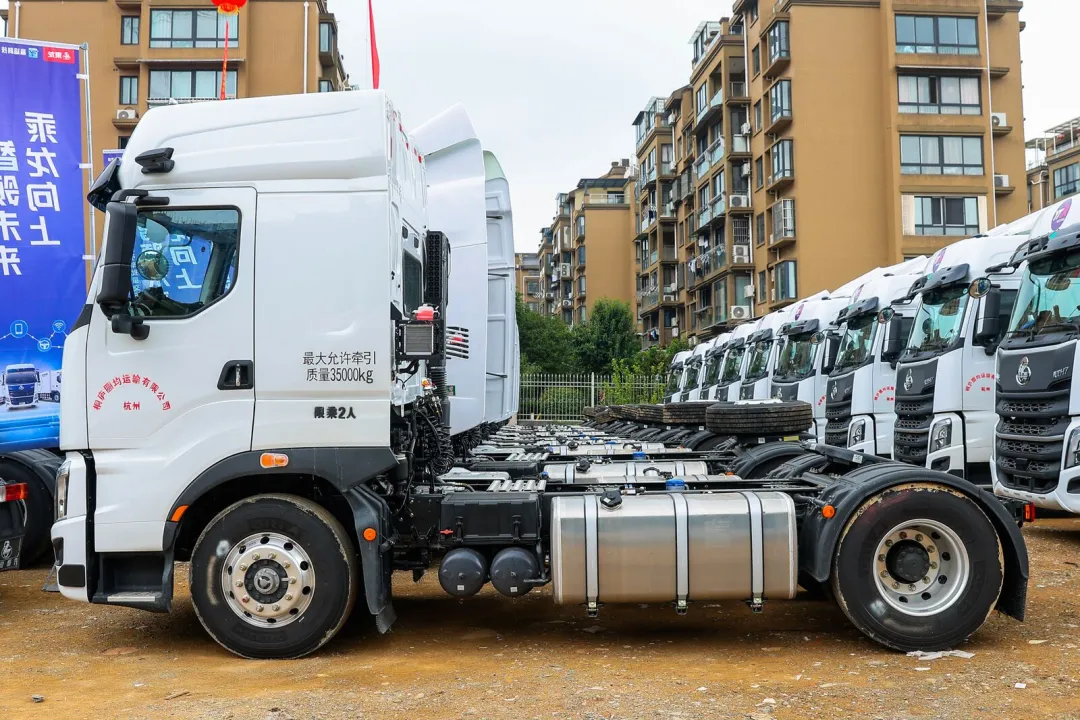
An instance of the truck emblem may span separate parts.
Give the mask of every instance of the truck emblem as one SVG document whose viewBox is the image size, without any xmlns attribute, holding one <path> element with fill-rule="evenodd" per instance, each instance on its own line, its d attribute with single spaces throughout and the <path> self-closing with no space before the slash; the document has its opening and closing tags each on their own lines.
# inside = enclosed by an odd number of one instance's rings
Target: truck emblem
<svg viewBox="0 0 1080 720">
<path fill-rule="evenodd" d="M 1016 375 L 1016 380 L 1019 385 L 1023 386 L 1028 384 L 1031 379 L 1031 372 L 1029 364 L 1029 358 L 1026 356 L 1021 359 Z"/>
<path fill-rule="evenodd" d="M 10 541 L 6 540 L 5 539 L 2 550 L 0 550 L 0 560 L 6 561 L 10 560 L 13 555 L 13 550 Z"/>
<path fill-rule="evenodd" d="M 1054 232 L 1058 231 L 1063 225 L 1071 208 L 1072 198 L 1065 200 L 1055 213 L 1051 222 L 1051 230 Z"/>
<path fill-rule="evenodd" d="M 912 371 L 909 369 L 906 374 L 903 384 L 905 391 L 909 391 L 913 384 L 913 378 Z"/>
<path fill-rule="evenodd" d="M 830 399 L 835 400 L 837 396 L 838 387 L 835 383 L 830 387 L 829 393 Z"/>
<path fill-rule="evenodd" d="M 776 399 L 783 399 L 783 392 L 781 387 L 777 387 L 775 390 L 774 397 Z"/>
</svg>

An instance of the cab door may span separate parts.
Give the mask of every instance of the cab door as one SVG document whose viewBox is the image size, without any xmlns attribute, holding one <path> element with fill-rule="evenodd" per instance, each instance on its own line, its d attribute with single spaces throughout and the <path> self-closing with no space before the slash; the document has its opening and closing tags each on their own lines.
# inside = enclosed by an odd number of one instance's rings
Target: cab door
<svg viewBox="0 0 1080 720">
<path fill-rule="evenodd" d="M 198 476 L 219 461 L 251 449 L 254 406 L 254 282 L 256 191 L 250 187 L 151 191 L 155 203 L 139 206 L 135 247 L 131 263 L 132 301 L 128 311 L 149 332 L 140 340 L 137 333 L 117 332 L 100 307 L 94 307 L 87 340 L 86 375 L 87 430 L 97 475 L 94 543 L 97 552 L 161 551 L 164 526 L 176 497 Z"/>
</svg>

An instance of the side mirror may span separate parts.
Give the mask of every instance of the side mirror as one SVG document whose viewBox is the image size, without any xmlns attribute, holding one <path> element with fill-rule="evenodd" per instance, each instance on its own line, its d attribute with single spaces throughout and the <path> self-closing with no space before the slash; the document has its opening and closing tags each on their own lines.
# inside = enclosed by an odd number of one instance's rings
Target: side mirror
<svg viewBox="0 0 1080 720">
<path fill-rule="evenodd" d="M 882 359 L 891 364 L 896 362 L 899 358 L 902 352 L 904 342 L 906 338 L 902 337 L 902 325 L 901 318 L 897 315 L 893 315 L 893 317 L 889 320 L 887 334 L 882 355 Z"/>
<path fill-rule="evenodd" d="M 833 334 L 826 334 L 824 344 L 822 368 L 821 371 L 823 375 L 828 375 L 833 371 L 838 354 L 840 342 L 840 338 Z"/>
<path fill-rule="evenodd" d="M 1001 294 L 999 288 L 992 288 L 983 298 L 977 315 L 975 331 L 973 340 L 975 344 L 988 349 L 994 346 L 1000 334 Z"/>
<path fill-rule="evenodd" d="M 108 227 L 104 252 L 100 263 L 101 277 L 96 302 L 111 321 L 113 332 L 129 334 L 136 339 L 144 339 L 149 332 L 141 319 L 131 317 L 127 310 L 131 294 L 131 269 L 138 228 L 138 208 L 131 203 L 111 202 L 106 207 Z"/>
</svg>

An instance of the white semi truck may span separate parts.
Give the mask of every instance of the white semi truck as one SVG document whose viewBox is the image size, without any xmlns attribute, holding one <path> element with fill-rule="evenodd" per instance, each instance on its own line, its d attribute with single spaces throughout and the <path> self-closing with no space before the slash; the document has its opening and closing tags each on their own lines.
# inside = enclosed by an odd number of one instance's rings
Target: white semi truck
<svg viewBox="0 0 1080 720">
<path fill-rule="evenodd" d="M 755 331 L 760 320 L 746 322 L 737 326 L 732 330 L 723 350 L 724 354 L 717 381 L 710 389 L 708 399 L 720 401 L 738 401 L 747 361 L 748 341 Z"/>
<path fill-rule="evenodd" d="M 781 327 L 791 316 L 786 308 L 770 313 L 762 317 L 755 326 L 754 331 L 747 339 L 746 359 L 744 365 L 743 376 L 739 391 L 739 399 L 746 400 L 771 398 L 770 377 L 777 355 L 777 336 Z"/>
<path fill-rule="evenodd" d="M 20 408 L 32 408 L 37 406 L 40 376 L 36 367 L 31 363 L 7 365 L 1 377 L 6 395 L 6 405 L 9 410 L 14 410 Z"/>
<path fill-rule="evenodd" d="M 691 350 L 676 352 L 668 369 L 667 381 L 664 392 L 663 402 L 667 403 L 679 401 L 685 387 L 687 374 L 687 362 L 693 354 Z"/>
<path fill-rule="evenodd" d="M 192 604 L 209 635 L 235 654 L 258 658 L 299 657 L 328 643 L 356 608 L 385 633 L 394 622 L 392 573 L 437 568 L 440 585 L 451 596 L 468 599 L 488 583 L 510 598 L 550 584 L 554 602 L 583 606 L 590 615 L 613 603 L 668 603 L 680 613 L 699 602 L 738 598 L 760 611 L 767 601 L 794 598 L 798 586 L 828 585 L 850 621 L 876 641 L 904 651 L 950 648 L 977 630 L 994 608 L 1022 620 L 1028 572 L 1026 548 L 1013 520 L 961 478 L 830 448 L 819 451 L 813 475 L 796 470 L 763 481 L 731 474 L 730 455 L 657 447 L 672 471 L 659 470 L 653 447 L 610 448 L 590 437 L 553 448 L 574 458 L 510 451 L 503 459 L 456 457 L 451 439 L 488 422 L 485 349 L 466 341 L 488 326 L 487 291 L 461 294 L 482 307 L 459 307 L 455 290 L 492 266 L 485 252 L 469 252 L 485 229 L 483 152 L 461 115 L 409 137 L 384 93 L 359 91 L 161 107 L 147 112 L 134 132 L 121 165 L 112 164 L 90 189 L 90 203 L 106 212 L 105 242 L 82 316 L 65 341 L 61 439 L 66 456 L 57 476 L 57 519 L 52 532 L 60 592 L 73 600 L 167 612 L 172 606 L 175 562 L 188 561 Z M 179 242 L 196 235 L 208 244 L 208 274 L 198 301 L 178 303 L 161 284 L 164 253 L 142 241 L 147 232 Z M 769 407 L 741 406 L 737 420 L 751 425 L 769 419 Z M 428 173 L 441 151 L 445 166 Z"/>
<path fill-rule="evenodd" d="M 891 307 L 892 301 L 906 295 L 915 281 L 921 277 L 927 262 L 926 257 L 919 257 L 890 268 L 880 276 L 860 286 L 840 319 L 843 328 L 835 363 L 829 377 L 826 396 L 826 444 L 889 458 L 892 454 L 896 373 L 895 365 L 914 319 L 914 307 L 899 306 L 882 318 L 878 312 Z"/>
</svg>

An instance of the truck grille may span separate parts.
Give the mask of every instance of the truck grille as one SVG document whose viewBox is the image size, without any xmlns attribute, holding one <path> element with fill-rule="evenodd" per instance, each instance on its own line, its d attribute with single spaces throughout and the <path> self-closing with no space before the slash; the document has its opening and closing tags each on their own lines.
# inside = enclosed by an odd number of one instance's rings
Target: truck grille
<svg viewBox="0 0 1080 720">
<path fill-rule="evenodd" d="M 826 420 L 842 420 L 851 418 L 851 401 L 846 402 L 835 402 L 837 403 L 828 402 L 826 406 Z"/>
<path fill-rule="evenodd" d="M 896 416 L 894 424 L 894 459 L 905 463 L 922 466 L 926 464 L 928 454 L 929 432 L 933 417 L 934 394 L 935 386 L 930 384 L 922 394 L 897 396 L 894 405 Z"/>
<path fill-rule="evenodd" d="M 850 423 L 850 416 L 843 421 L 837 422 L 830 420 L 827 424 L 825 437 L 825 441 L 827 445 L 839 447 L 847 447 L 848 434 Z"/>
<path fill-rule="evenodd" d="M 1057 486 L 1061 469 L 1064 435 L 1068 422 L 1070 379 L 1051 385 L 1047 391 L 1019 392 L 1004 393 L 998 384 L 996 409 L 1000 419 L 996 429 L 995 458 L 999 481 L 1007 488 L 1041 494 L 1052 492 Z"/>
</svg>

